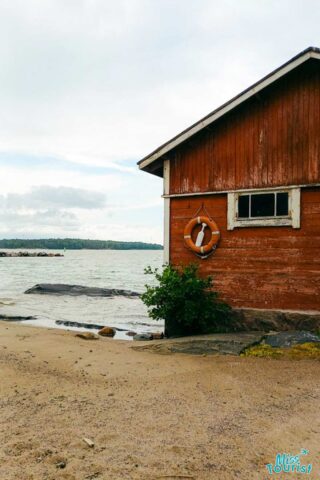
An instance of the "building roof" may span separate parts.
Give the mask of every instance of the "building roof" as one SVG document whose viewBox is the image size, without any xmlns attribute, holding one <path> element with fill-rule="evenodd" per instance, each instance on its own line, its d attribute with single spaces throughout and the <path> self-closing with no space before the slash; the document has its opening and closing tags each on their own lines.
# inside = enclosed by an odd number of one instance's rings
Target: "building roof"
<svg viewBox="0 0 320 480">
<path fill-rule="evenodd" d="M 139 168 L 148 172 L 159 176 L 163 176 L 162 169 L 162 163 L 168 153 L 175 148 L 183 143 L 202 130 L 210 125 L 223 116 L 231 111 L 250 98 L 304 63 L 311 59 L 320 60 L 320 48 L 313 47 L 309 47 L 269 74 L 245 90 L 186 129 L 162 145 L 138 162 Z"/>
</svg>

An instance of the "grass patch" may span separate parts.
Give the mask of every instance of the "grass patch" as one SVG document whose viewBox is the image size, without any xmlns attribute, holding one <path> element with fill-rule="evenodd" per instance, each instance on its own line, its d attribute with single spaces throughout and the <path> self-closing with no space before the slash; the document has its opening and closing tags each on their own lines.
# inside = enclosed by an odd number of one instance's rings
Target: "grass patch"
<svg viewBox="0 0 320 480">
<path fill-rule="evenodd" d="M 296 345 L 290 348 L 289 351 L 290 349 L 289 355 L 294 358 L 305 358 L 320 359 L 320 343 L 303 343 L 305 344 Z"/>
<path fill-rule="evenodd" d="M 303 344 L 295 345 L 289 348 L 274 348 L 266 344 L 262 344 L 250 347 L 245 350 L 240 356 L 247 357 L 274 358 L 299 359 L 316 359 L 320 360 L 320 343 L 305 343 Z"/>
<path fill-rule="evenodd" d="M 281 349 L 277 348 L 274 348 L 266 344 L 261 344 L 250 347 L 248 347 L 245 351 L 241 353 L 241 356 L 248 357 L 259 357 L 276 358 L 280 357 L 282 354 Z"/>
</svg>

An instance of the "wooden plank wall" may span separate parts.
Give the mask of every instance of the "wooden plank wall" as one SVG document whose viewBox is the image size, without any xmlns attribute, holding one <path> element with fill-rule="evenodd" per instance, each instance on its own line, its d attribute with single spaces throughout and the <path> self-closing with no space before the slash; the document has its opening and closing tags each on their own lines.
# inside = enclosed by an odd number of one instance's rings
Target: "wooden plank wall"
<svg viewBox="0 0 320 480">
<path fill-rule="evenodd" d="M 238 228 L 233 231 L 227 231 L 227 194 L 222 194 L 198 197 L 171 199 L 170 234 L 170 259 L 173 264 L 196 262 L 200 264 L 201 273 L 214 276 L 216 286 L 222 297 L 232 305 L 237 307 L 303 310 L 320 310 L 320 189 L 303 189 L 301 193 L 301 229 L 296 230 L 289 227 Z M 201 260 L 184 246 L 183 233 L 185 226 L 203 204 L 219 226 L 221 233 L 221 240 L 215 253 L 205 260 Z M 198 231 L 194 231 L 195 237 Z"/>
<path fill-rule="evenodd" d="M 217 122 L 212 126 L 194 137 L 171 155 L 171 172 L 170 193 L 186 193 L 275 186 L 320 183 L 320 62 L 308 64 L 285 77 Z"/>
</svg>

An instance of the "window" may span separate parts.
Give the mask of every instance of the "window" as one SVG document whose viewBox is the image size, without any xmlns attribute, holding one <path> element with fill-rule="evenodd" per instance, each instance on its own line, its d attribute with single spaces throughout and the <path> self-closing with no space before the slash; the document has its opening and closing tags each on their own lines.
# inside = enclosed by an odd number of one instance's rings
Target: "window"
<svg viewBox="0 0 320 480">
<path fill-rule="evenodd" d="M 263 226 L 291 226 L 294 228 L 300 228 L 300 188 L 292 188 L 285 190 L 236 192 L 228 194 L 228 229 L 232 230 L 236 227 Z"/>
<path fill-rule="evenodd" d="M 238 201 L 238 218 L 248 218 L 281 217 L 288 216 L 289 210 L 289 196 L 288 192 L 275 192 L 273 193 L 265 193 L 239 194 Z"/>
</svg>

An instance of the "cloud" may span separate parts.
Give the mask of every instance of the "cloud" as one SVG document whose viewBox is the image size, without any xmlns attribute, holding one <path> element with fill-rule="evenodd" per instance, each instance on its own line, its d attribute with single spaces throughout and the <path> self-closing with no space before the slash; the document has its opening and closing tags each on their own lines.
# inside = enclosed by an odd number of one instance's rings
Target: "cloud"
<svg viewBox="0 0 320 480">
<path fill-rule="evenodd" d="M 67 187 L 63 186 L 55 187 L 43 185 L 43 186 L 34 187 L 30 192 L 21 194 L 13 193 L 9 193 L 5 196 L 0 197 L 0 209 L 1 207 L 11 210 L 27 209 L 40 210 L 56 208 L 70 209 L 74 208 L 81 209 L 89 209 L 102 208 L 105 206 L 106 198 L 104 194 L 97 192 L 76 188 Z"/>
<path fill-rule="evenodd" d="M 73 232 L 75 235 L 79 230 L 80 222 L 76 215 L 70 212 L 58 210 L 45 210 L 45 211 L 30 213 L 20 213 L 16 211 L 12 212 L 0 212 L 0 235 L 4 238 L 15 238 L 19 237 L 24 238 L 33 238 L 46 237 L 54 235 L 60 236 L 61 231 L 66 231 Z"/>
</svg>

